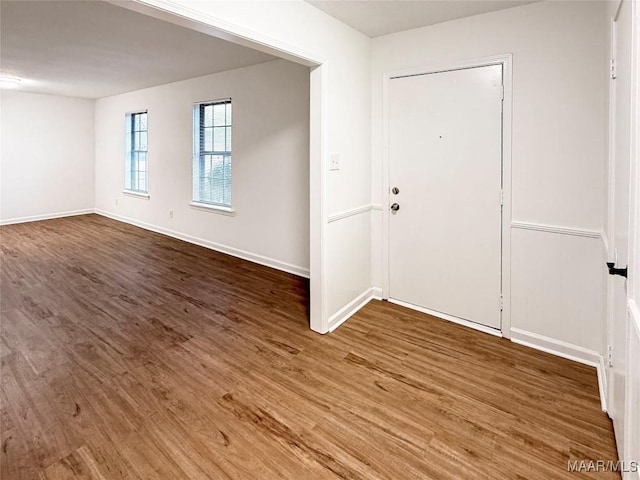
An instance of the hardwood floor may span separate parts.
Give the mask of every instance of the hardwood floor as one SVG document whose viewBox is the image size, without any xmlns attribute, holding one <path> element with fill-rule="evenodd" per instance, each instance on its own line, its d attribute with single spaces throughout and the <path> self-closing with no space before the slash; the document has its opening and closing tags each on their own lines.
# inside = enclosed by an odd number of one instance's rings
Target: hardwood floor
<svg viewBox="0 0 640 480">
<path fill-rule="evenodd" d="M 620 478 L 615 473 L 569 473 L 568 460 L 617 460 L 610 420 L 600 411 L 596 370 L 384 302 L 373 301 L 334 333 L 322 336 L 308 330 L 306 280 L 98 216 L 92 215 L 1 227 L 1 461 L 1 479 L 362 479 L 503 479 Z"/>
</svg>

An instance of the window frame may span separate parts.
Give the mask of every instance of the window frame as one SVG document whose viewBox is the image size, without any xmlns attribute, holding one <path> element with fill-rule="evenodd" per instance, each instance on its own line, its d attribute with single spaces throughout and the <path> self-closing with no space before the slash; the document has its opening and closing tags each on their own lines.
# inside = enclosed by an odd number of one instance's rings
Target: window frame
<svg viewBox="0 0 640 480">
<path fill-rule="evenodd" d="M 149 137 L 148 110 L 138 110 L 125 113 L 126 131 L 126 148 L 124 193 L 141 197 L 149 198 L 149 170 L 148 147 Z M 144 189 L 140 188 L 139 178 L 134 175 L 140 171 L 139 166 L 139 158 L 135 160 L 135 155 L 144 154 L 145 158 L 144 163 L 145 167 L 144 172 L 145 176 Z M 146 115 L 146 129 L 135 128 L 136 118 L 141 115 Z M 146 137 L 146 147 L 144 150 L 140 148 L 140 144 L 136 139 L 136 134 L 145 133 Z M 137 160 L 137 169 L 133 168 Z"/>
<path fill-rule="evenodd" d="M 229 97 L 218 99 L 193 103 L 193 149 L 192 172 L 192 206 L 204 209 L 208 211 L 218 211 L 222 213 L 232 214 L 235 212 L 232 207 L 232 187 L 233 169 L 232 165 L 233 151 L 232 143 L 233 131 L 233 100 Z M 228 190 L 222 192 L 223 202 L 208 201 L 204 198 L 202 186 L 203 173 L 206 169 L 206 156 L 215 156 L 223 158 L 223 165 L 228 160 L 229 177 Z M 205 124 L 205 109 L 209 106 L 214 107 L 218 105 L 225 105 L 225 118 L 223 124 L 216 124 L 213 112 L 210 125 Z M 224 129 L 224 150 L 215 150 L 215 132 L 217 128 Z M 211 130 L 211 149 L 206 149 L 206 130 Z M 228 202 L 224 201 L 224 196 L 228 196 Z M 214 190 L 209 191 L 211 197 Z M 231 138 L 227 138 L 228 133 Z"/>
</svg>

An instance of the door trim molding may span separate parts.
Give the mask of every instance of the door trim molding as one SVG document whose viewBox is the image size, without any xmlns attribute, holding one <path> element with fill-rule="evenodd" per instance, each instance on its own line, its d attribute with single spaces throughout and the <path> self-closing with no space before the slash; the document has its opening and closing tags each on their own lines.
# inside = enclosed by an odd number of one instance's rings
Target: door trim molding
<svg viewBox="0 0 640 480">
<path fill-rule="evenodd" d="M 511 184 L 512 130 L 512 54 L 508 53 L 499 55 L 442 64 L 429 65 L 387 72 L 383 72 L 382 85 L 382 190 L 383 208 L 382 223 L 382 297 L 390 300 L 389 231 L 389 209 L 384 207 L 390 204 L 390 191 L 389 110 L 389 99 L 390 81 L 395 78 L 443 72 L 495 65 L 503 65 L 503 81 L 504 95 L 503 106 L 502 151 L 503 202 L 502 217 L 502 284 L 503 306 L 501 322 L 501 335 L 506 338 L 511 338 L 511 290 L 510 269 L 511 247 L 510 235 L 512 226 L 511 217 L 511 199 L 512 195 Z M 416 307 L 407 304 L 411 309 Z"/>
</svg>

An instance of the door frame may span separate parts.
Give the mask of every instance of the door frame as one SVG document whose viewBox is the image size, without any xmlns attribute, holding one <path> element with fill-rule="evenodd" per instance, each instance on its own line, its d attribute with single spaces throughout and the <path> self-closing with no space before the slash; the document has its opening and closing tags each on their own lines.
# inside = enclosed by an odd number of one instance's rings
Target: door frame
<svg viewBox="0 0 640 480">
<path fill-rule="evenodd" d="M 504 91 L 502 125 L 502 184 L 503 198 L 501 239 L 502 243 L 501 268 L 502 302 L 501 329 L 497 331 L 476 323 L 424 309 L 421 311 L 488 333 L 494 333 L 506 338 L 511 338 L 511 290 L 510 286 L 511 218 L 511 202 L 512 124 L 512 53 L 493 56 L 384 72 L 382 86 L 383 101 L 382 110 L 382 197 L 383 201 L 382 230 L 382 298 L 390 301 L 390 257 L 389 253 L 390 199 L 390 161 L 389 138 L 390 83 L 392 79 L 409 76 L 438 73 L 495 65 L 503 65 L 503 85 Z M 406 306 L 410 305 L 400 302 L 396 302 Z"/>
<path fill-rule="evenodd" d="M 609 36 L 610 46 L 609 57 L 610 63 L 608 77 L 608 140 L 607 163 L 607 228 L 603 236 L 605 262 L 615 262 L 615 171 L 616 149 L 616 82 L 612 76 L 613 66 L 617 60 L 617 50 L 616 46 L 617 40 L 617 20 L 622 4 L 621 0 L 616 10 L 616 14 L 610 19 L 610 29 Z M 610 349 L 613 344 L 614 308 L 614 285 L 611 276 L 605 270 L 606 300 L 605 329 L 603 350 L 604 356 L 602 372 L 603 376 L 603 409 L 611 416 L 609 399 L 614 396 L 610 390 L 614 383 L 609 381 L 609 373 L 612 366 L 610 355 Z"/>
<path fill-rule="evenodd" d="M 616 386 L 610 373 L 614 365 L 610 364 L 610 348 L 620 347 L 614 341 L 615 313 L 613 283 L 613 277 L 607 275 L 607 301 L 605 363 L 606 381 L 603 408 L 612 419 L 620 460 L 628 462 L 635 459 L 637 446 L 633 422 L 639 418 L 640 410 L 637 405 L 640 397 L 640 383 L 634 375 L 634 356 L 638 351 L 631 349 L 640 331 L 640 310 L 638 302 L 638 286 L 640 267 L 640 223 L 638 219 L 640 212 L 640 87 L 637 83 L 640 79 L 640 8 L 636 2 L 631 2 L 630 75 L 629 158 L 629 209 L 627 239 L 627 255 L 628 277 L 626 281 L 624 334 L 625 361 L 623 390 L 625 403 L 616 412 Z M 608 222 L 606 249 L 607 253 L 607 261 L 614 262 L 615 258 L 615 209 L 616 161 L 619 153 L 616 149 L 616 103 L 618 91 L 616 83 L 609 74 L 609 144 L 608 159 L 609 163 Z M 620 0 L 611 19 L 611 60 L 617 63 L 617 27 L 620 13 L 625 0 Z"/>
</svg>

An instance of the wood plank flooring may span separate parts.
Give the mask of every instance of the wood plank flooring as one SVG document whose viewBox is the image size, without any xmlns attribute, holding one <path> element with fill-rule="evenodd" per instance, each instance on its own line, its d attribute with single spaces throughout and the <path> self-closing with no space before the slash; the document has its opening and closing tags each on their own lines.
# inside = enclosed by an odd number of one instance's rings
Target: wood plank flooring
<svg viewBox="0 0 640 480">
<path fill-rule="evenodd" d="M 332 334 L 321 336 L 307 329 L 308 281 L 98 216 L 92 215 L 0 227 L 1 265 L 1 476 L 3 480 L 36 479 L 464 479 L 533 479 L 620 478 L 614 473 L 569 473 L 568 460 L 617 460 L 610 422 L 600 410 L 596 375 L 593 369 L 387 303 L 374 301 Z"/>
</svg>

